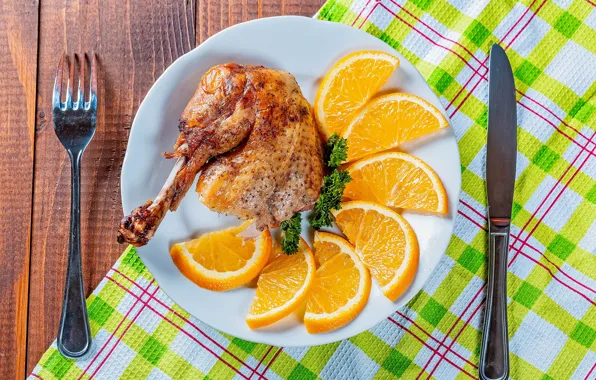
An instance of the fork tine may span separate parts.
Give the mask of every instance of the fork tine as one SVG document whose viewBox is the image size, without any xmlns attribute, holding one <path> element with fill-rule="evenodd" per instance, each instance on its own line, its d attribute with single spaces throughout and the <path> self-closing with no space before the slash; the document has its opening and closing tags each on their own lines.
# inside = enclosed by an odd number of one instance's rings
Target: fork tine
<svg viewBox="0 0 596 380">
<path fill-rule="evenodd" d="M 64 64 L 65 58 L 65 54 L 62 54 L 57 68 L 54 86 L 53 95 L 53 109 L 61 109 L 61 94 L 63 78 Z"/>
<path fill-rule="evenodd" d="M 77 101 L 76 105 L 76 109 L 82 109 L 84 106 L 84 99 L 85 77 L 86 72 L 85 67 L 86 63 L 84 54 L 82 57 L 78 54 L 75 54 L 75 61 L 79 63 L 80 73 L 78 82 Z"/>
<path fill-rule="evenodd" d="M 65 103 L 66 103 L 66 108 L 68 109 L 72 109 L 73 105 L 72 98 L 73 89 L 74 85 L 75 63 L 74 55 L 71 59 L 70 55 L 68 60 L 69 68 L 69 74 L 68 85 Z"/>
<path fill-rule="evenodd" d="M 97 61 L 95 53 L 91 53 L 90 86 L 89 101 L 89 105 L 87 109 L 96 107 L 97 103 Z"/>
</svg>

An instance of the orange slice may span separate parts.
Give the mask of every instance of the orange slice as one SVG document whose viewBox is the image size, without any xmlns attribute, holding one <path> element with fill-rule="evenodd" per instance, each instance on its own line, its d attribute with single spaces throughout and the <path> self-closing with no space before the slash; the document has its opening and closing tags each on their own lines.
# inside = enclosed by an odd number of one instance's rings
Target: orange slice
<svg viewBox="0 0 596 380">
<path fill-rule="evenodd" d="M 253 221 L 248 221 L 239 226 L 205 234 L 196 239 L 173 245 L 170 254 L 175 264 L 184 275 L 202 288 L 219 291 L 228 290 L 246 284 L 258 275 L 267 262 L 271 251 L 271 236 L 269 230 L 264 231 L 256 237 L 245 238 L 238 235 L 251 225 Z"/>
<path fill-rule="evenodd" d="M 376 202 L 391 207 L 435 212 L 444 214 L 448 212 L 448 202 L 446 192 L 440 179 L 433 169 L 420 159 L 409 154 L 398 152 L 387 152 L 378 154 L 359 160 L 346 168 L 353 180 L 347 184 L 343 195 L 346 200 L 360 200 Z"/>
<path fill-rule="evenodd" d="M 407 221 L 400 215 L 394 211 L 381 205 L 370 202 L 356 201 L 343 203 L 341 209 L 333 212 L 337 225 L 354 246 L 356 252 L 363 262 L 370 270 L 372 275 L 379 284 L 384 295 L 394 302 L 408 287 L 414 278 L 417 270 L 419 258 L 419 247 L 415 233 Z"/>
<path fill-rule="evenodd" d="M 358 112 L 381 87 L 386 82 L 400 62 L 398 58 L 389 54 L 378 51 L 360 51 L 348 55 L 337 62 L 324 77 L 316 96 L 314 106 L 316 115 L 322 134 L 328 137 L 335 133 L 341 134 Z"/>
<path fill-rule="evenodd" d="M 348 162 L 356 160 L 369 155 L 396 147 L 403 143 L 429 134 L 448 127 L 449 123 L 442 113 L 435 107 L 425 100 L 414 95 L 402 93 L 395 93 L 376 98 L 368 104 L 357 114 L 345 130 L 343 136 L 348 142 Z"/>
<path fill-rule="evenodd" d="M 280 320 L 295 311 L 305 300 L 314 281 L 316 268 L 313 254 L 305 241 L 301 239 L 298 252 L 292 255 L 278 254 L 262 271 L 258 280 L 256 294 L 246 320 L 249 327 L 253 329 L 269 325 Z M 276 245 L 276 251 L 281 251 L 280 247 Z"/>
<path fill-rule="evenodd" d="M 314 282 L 307 301 L 304 323 L 309 333 L 321 333 L 338 328 L 352 321 L 363 309 L 367 303 L 371 287 L 371 279 L 368 271 L 356 254 L 353 247 L 344 239 L 334 234 L 316 231 L 314 244 L 316 260 L 322 265 L 316 270 Z"/>
</svg>

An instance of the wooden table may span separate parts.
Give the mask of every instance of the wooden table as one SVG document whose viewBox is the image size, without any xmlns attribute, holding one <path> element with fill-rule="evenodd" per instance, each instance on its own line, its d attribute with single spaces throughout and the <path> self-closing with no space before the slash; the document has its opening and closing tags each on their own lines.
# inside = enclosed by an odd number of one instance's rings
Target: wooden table
<svg viewBox="0 0 596 380">
<path fill-rule="evenodd" d="M 66 268 L 70 194 L 70 162 L 54 133 L 51 112 L 51 94 L 56 66 L 62 53 L 96 51 L 104 77 L 100 81 L 102 91 L 96 134 L 83 158 L 82 207 L 83 259 L 86 293 L 90 294 L 125 247 L 115 243 L 115 231 L 122 214 L 120 195 L 120 173 L 132 120 L 143 97 L 162 72 L 178 57 L 227 26 L 255 18 L 287 14 L 313 16 L 324 0 L 92 0 L 1 0 L 0 5 L 0 356 L 0 369 L 3 379 L 22 378 L 31 372 L 45 350 L 56 337 Z"/>
</svg>

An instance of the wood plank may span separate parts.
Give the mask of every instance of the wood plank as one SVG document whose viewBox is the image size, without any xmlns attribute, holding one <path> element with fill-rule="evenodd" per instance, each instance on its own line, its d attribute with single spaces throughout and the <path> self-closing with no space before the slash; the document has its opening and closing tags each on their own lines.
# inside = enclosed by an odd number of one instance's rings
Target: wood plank
<svg viewBox="0 0 596 380">
<path fill-rule="evenodd" d="M 0 152 L 0 211 L 0 266 L 2 270 L 0 277 L 0 356 L 0 368 L 4 379 L 23 379 L 25 375 L 29 270 L 30 234 L 35 122 L 38 15 L 38 1 L 4 0 L 0 4 Z"/>
<path fill-rule="evenodd" d="M 70 165 L 67 155 L 54 134 L 51 116 L 51 94 L 56 66 L 62 52 L 96 51 L 102 73 L 99 83 L 101 89 L 97 128 L 95 136 L 84 154 L 82 176 L 82 221 L 83 265 L 86 294 L 90 294 L 126 247 L 116 244 L 115 234 L 122 212 L 120 196 L 120 172 L 132 119 L 143 97 L 157 78 L 175 59 L 195 46 L 195 16 L 194 1 L 164 0 L 99 0 L 79 1 L 45 0 L 41 3 L 38 102 L 35 168 L 35 184 L 32 231 L 31 286 L 27 371 L 30 372 L 56 336 L 60 314 L 66 265 L 69 224 L 70 186 Z"/>
<path fill-rule="evenodd" d="M 212 35 L 229 26 L 242 22 L 263 17 L 269 17 L 283 15 L 299 15 L 312 17 L 325 2 L 322 0 L 197 0 L 197 20 L 196 39 L 199 44 Z"/>
</svg>

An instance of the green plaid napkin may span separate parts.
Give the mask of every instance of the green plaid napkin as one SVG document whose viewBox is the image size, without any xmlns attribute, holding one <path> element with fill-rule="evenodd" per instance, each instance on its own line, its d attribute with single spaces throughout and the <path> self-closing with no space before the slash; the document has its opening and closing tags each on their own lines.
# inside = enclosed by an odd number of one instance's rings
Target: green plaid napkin
<svg viewBox="0 0 596 380">
<path fill-rule="evenodd" d="M 126 251 L 87 301 L 95 343 L 92 354 L 78 361 L 64 359 L 52 344 L 30 378 L 123 378 L 300 379 L 477 378 L 486 270 L 486 204 L 484 164 L 487 121 L 487 53 L 494 42 L 505 47 L 515 72 L 518 100 L 518 164 L 508 281 L 508 299 L 511 377 L 519 379 L 596 379 L 596 96 L 596 4 L 590 0 L 529 0 L 518 3 L 511 1 L 420 0 L 329 0 L 319 12 L 319 18 L 348 24 L 373 34 L 398 50 L 419 69 L 443 102 L 458 138 L 461 153 L 463 186 L 454 235 L 446 254 L 424 289 L 409 304 L 372 329 L 343 342 L 308 348 L 284 348 L 252 343 L 220 333 L 189 316 L 162 293 L 132 248 Z"/>
</svg>

